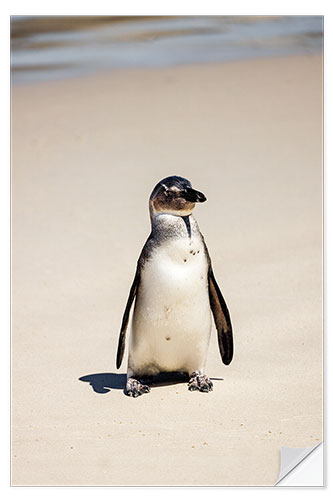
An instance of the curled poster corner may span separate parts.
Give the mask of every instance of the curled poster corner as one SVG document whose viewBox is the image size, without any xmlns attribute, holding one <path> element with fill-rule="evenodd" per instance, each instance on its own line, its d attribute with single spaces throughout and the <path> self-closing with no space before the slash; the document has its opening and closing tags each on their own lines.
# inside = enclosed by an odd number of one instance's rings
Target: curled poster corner
<svg viewBox="0 0 333 500">
<path fill-rule="evenodd" d="M 319 443 L 311 447 L 301 448 L 295 448 L 281 447 L 280 452 L 281 461 L 280 462 L 280 473 L 278 478 L 274 486 L 280 485 L 301 486 L 311 485 L 312 486 L 322 486 L 322 471 L 321 474 L 321 480 L 315 480 L 315 484 L 303 484 L 303 483 L 300 477 L 298 481 L 301 484 L 297 484 L 293 481 L 288 482 L 288 484 L 281 484 L 281 481 L 292 471 L 297 467 L 297 470 L 299 470 L 298 466 L 313 452 L 323 444 Z M 317 458 L 322 459 L 322 452 Z M 322 468 L 322 464 L 320 460 L 316 463 L 321 464 L 321 470 Z"/>
</svg>

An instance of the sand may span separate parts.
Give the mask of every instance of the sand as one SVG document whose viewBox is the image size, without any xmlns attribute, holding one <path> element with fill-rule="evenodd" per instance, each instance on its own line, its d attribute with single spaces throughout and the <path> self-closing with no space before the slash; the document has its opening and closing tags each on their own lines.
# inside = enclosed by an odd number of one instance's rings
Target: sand
<svg viewBox="0 0 333 500">
<path fill-rule="evenodd" d="M 279 447 L 307 447 L 322 441 L 322 58 L 318 55 L 149 70 L 126 70 L 71 80 L 13 87 L 12 97 L 12 485 L 274 485 L 279 473 Z M 115 359 L 120 323 L 140 250 L 150 230 L 148 197 L 155 183 L 166 175 L 186 176 L 209 199 L 194 212 L 209 248 L 216 276 L 230 309 L 234 329 L 235 355 L 230 367 L 224 366 L 219 357 L 216 334 L 213 329 L 205 372 L 215 380 L 213 393 L 189 393 L 186 383 L 154 387 L 150 394 L 132 400 L 122 393 L 127 363 L 117 372 Z"/>
</svg>

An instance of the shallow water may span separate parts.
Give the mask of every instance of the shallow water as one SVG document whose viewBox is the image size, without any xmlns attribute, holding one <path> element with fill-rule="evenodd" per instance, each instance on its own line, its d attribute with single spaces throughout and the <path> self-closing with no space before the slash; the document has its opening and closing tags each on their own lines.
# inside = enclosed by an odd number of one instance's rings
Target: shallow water
<svg viewBox="0 0 333 500">
<path fill-rule="evenodd" d="M 12 80 L 13 84 L 58 79 L 114 69 L 133 67 L 158 67 L 197 63 L 219 62 L 255 58 L 299 54 L 312 54 L 322 50 L 323 40 L 323 16 L 195 16 L 161 17 L 63 16 L 11 16 L 11 56 Z"/>
</svg>

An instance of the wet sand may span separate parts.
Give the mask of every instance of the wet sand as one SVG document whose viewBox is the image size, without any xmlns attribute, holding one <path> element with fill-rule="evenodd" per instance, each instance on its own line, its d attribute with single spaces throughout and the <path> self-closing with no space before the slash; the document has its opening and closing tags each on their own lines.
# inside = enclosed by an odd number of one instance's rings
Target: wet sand
<svg viewBox="0 0 333 500">
<path fill-rule="evenodd" d="M 12 95 L 12 485 L 273 485 L 279 474 L 279 447 L 307 447 L 322 441 L 322 57 L 308 56 L 150 70 L 126 70 L 93 77 L 14 87 Z M 186 176 L 209 200 L 194 211 L 212 257 L 215 274 L 230 309 L 234 329 L 235 355 L 231 366 L 224 366 L 219 357 L 215 328 L 212 333 L 206 371 L 214 380 L 214 390 L 211 394 L 190 393 L 185 383 L 153 387 L 151 393 L 134 400 L 123 395 L 126 363 L 117 372 L 115 359 L 120 323 L 140 250 L 149 232 L 148 196 L 156 182 L 166 175 Z"/>
</svg>

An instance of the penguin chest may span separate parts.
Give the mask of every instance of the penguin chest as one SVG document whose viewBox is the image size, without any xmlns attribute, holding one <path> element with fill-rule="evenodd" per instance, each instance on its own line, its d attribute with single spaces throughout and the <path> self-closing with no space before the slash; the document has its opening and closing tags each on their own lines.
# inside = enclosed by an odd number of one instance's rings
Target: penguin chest
<svg viewBox="0 0 333 500">
<path fill-rule="evenodd" d="M 142 275 L 133 318 L 132 331 L 132 350 L 149 358 L 162 371 L 186 369 L 195 357 L 205 359 L 210 334 L 211 322 L 207 277 L 208 266 L 203 244 L 200 239 L 181 238 L 157 248 L 145 266 Z"/>
</svg>

